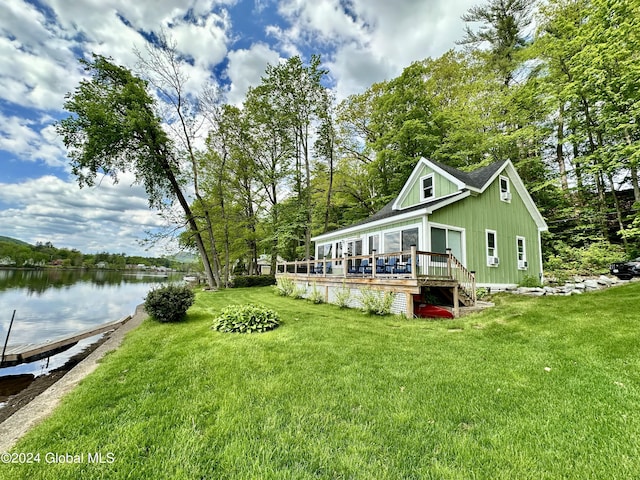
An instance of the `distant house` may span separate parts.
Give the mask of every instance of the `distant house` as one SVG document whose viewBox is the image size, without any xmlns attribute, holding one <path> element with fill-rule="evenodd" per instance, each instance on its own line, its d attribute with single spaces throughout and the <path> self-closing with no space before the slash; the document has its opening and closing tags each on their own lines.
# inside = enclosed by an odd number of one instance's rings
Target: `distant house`
<svg viewBox="0 0 640 480">
<path fill-rule="evenodd" d="M 456 296 L 455 307 L 475 303 L 475 288 L 479 286 L 502 289 L 516 285 L 526 277 L 542 278 L 541 232 L 548 228 L 510 160 L 497 162 L 467 173 L 434 161 L 421 158 L 398 196 L 378 212 L 365 220 L 343 228 L 314 237 L 316 262 L 308 267 L 310 277 L 317 278 L 319 272 L 323 278 L 340 277 L 347 280 L 371 277 L 377 280 L 366 284 L 388 290 L 395 281 L 411 277 L 410 282 L 402 284 L 393 291 L 406 294 L 405 301 L 395 309 L 399 312 L 412 313 L 410 295 L 420 295 L 425 288 L 451 289 Z M 281 266 L 280 271 L 284 274 L 291 266 Z M 298 276 L 303 268 L 295 267 Z"/>
<path fill-rule="evenodd" d="M 108 266 L 107 262 L 101 261 L 96 264 L 96 266 L 97 268 L 102 269 L 109 267 Z"/>
</svg>

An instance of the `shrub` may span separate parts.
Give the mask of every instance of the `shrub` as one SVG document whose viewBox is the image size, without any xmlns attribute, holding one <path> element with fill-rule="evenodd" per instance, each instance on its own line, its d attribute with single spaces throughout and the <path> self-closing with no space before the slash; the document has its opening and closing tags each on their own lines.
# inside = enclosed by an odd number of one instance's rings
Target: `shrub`
<svg viewBox="0 0 640 480">
<path fill-rule="evenodd" d="M 526 287 L 530 288 L 537 287 L 541 287 L 542 285 L 538 277 L 539 276 L 531 275 L 525 275 L 521 280 L 519 283 L 520 288 L 521 287 Z"/>
<path fill-rule="evenodd" d="M 276 328 L 280 323 L 280 319 L 276 312 L 265 307 L 259 306 L 252 304 L 246 305 L 231 305 L 223 308 L 219 316 L 214 319 L 213 329 L 227 333 L 231 332 L 242 333 L 264 332 Z"/>
<path fill-rule="evenodd" d="M 293 280 L 287 277 L 284 277 L 277 279 L 276 284 L 274 288 L 277 294 L 281 296 L 291 296 L 296 288 Z"/>
<path fill-rule="evenodd" d="M 146 296 L 144 306 L 146 311 L 151 317 L 160 322 L 178 322 L 183 320 L 189 307 L 194 303 L 195 298 L 195 294 L 189 287 L 182 285 L 174 285 L 170 284 L 162 287 L 151 290 Z"/>
<path fill-rule="evenodd" d="M 324 295 L 321 290 L 318 289 L 316 284 L 314 281 L 313 286 L 311 292 L 308 299 L 313 303 L 316 304 L 320 304 L 324 302 Z"/>
<path fill-rule="evenodd" d="M 341 288 L 336 290 L 335 295 L 335 303 L 341 308 L 349 308 L 351 301 L 351 289 L 346 286 L 344 280 Z"/>
<path fill-rule="evenodd" d="M 391 313 L 391 308 L 394 298 L 393 292 L 384 292 L 384 293 L 375 291 L 369 288 L 363 288 L 361 291 L 362 310 L 366 313 L 380 315 L 387 315 Z"/>
<path fill-rule="evenodd" d="M 275 276 L 271 275 L 252 275 L 250 276 L 238 276 L 234 277 L 233 282 L 233 288 L 257 287 L 264 286 L 275 285 L 276 283 Z"/>
</svg>

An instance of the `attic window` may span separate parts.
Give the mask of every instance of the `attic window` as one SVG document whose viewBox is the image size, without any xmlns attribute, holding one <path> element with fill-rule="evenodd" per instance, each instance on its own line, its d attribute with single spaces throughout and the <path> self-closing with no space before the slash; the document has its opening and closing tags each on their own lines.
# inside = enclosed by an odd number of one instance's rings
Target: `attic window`
<svg viewBox="0 0 640 480">
<path fill-rule="evenodd" d="M 425 176 L 420 179 L 421 189 L 421 201 L 429 200 L 435 197 L 434 187 L 434 183 L 433 174 Z"/>
<path fill-rule="evenodd" d="M 509 178 L 504 176 L 499 176 L 500 190 L 500 200 L 509 203 L 511 202 L 510 183 Z"/>
</svg>

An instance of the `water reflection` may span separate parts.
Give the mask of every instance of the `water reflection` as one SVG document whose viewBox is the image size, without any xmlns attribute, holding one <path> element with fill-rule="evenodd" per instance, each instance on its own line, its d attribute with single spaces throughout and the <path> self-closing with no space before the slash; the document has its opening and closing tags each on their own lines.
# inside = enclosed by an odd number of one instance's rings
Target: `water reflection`
<svg viewBox="0 0 640 480">
<path fill-rule="evenodd" d="M 142 303 L 148 291 L 163 282 L 180 280 L 182 275 L 167 276 L 139 274 L 129 274 L 111 271 L 82 271 L 50 269 L 44 270 L 0 270 L 0 352 L 4 344 L 12 314 L 16 310 L 15 318 L 8 344 L 37 343 L 67 335 L 133 314 L 136 306 Z M 49 366 L 43 369 L 41 360 L 30 364 L 0 369 L 0 376 L 30 373 L 38 375 L 50 370 Z M 76 353 L 80 344 L 71 351 L 60 354 L 54 363 L 59 365 L 59 361 Z"/>
</svg>

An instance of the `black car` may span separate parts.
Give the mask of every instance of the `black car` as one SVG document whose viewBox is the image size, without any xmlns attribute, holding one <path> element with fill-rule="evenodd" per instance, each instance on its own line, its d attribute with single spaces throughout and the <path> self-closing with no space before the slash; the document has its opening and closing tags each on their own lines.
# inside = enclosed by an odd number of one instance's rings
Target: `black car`
<svg viewBox="0 0 640 480">
<path fill-rule="evenodd" d="M 621 263 L 614 263 L 610 265 L 610 270 L 611 274 L 615 275 L 620 279 L 629 279 L 635 276 L 640 276 L 640 256 L 630 261 Z"/>
</svg>

